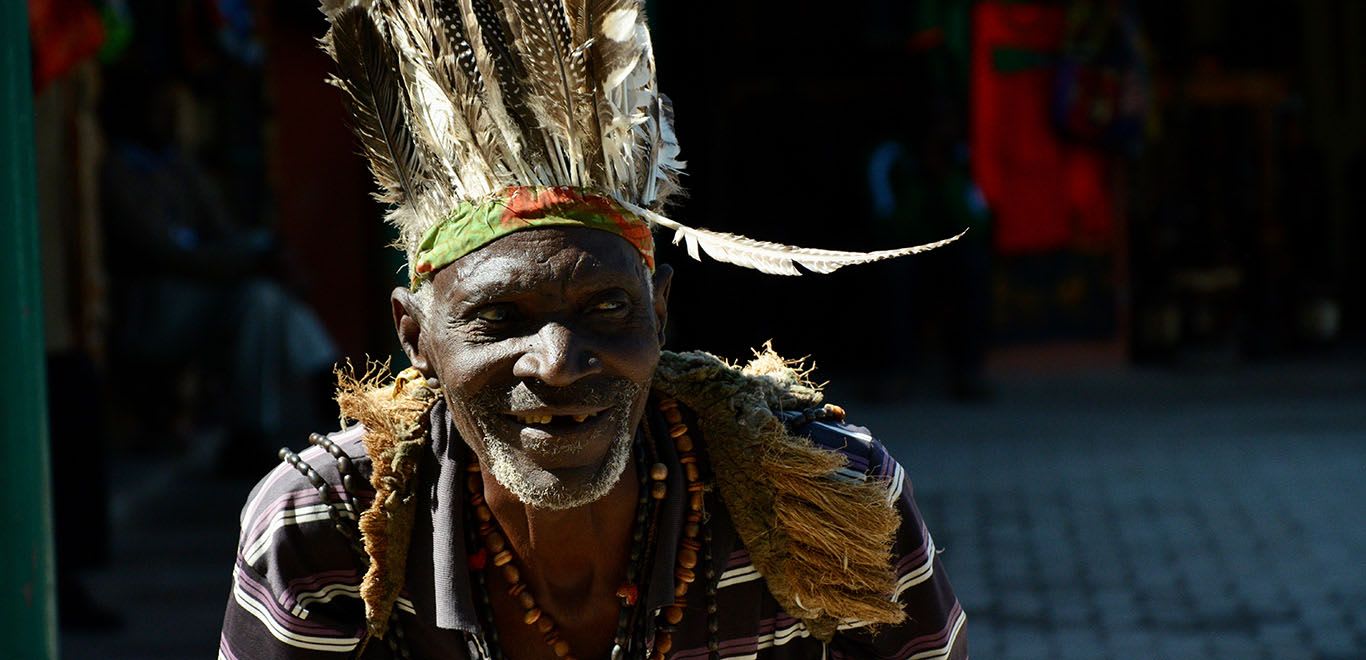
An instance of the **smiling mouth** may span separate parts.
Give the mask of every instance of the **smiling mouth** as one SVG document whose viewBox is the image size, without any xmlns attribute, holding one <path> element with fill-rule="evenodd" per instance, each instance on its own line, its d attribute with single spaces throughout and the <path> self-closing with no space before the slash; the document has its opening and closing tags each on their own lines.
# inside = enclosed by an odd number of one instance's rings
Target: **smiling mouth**
<svg viewBox="0 0 1366 660">
<path fill-rule="evenodd" d="M 537 411 L 532 411 L 524 413 L 505 413 L 505 417 L 525 426 L 537 427 L 549 429 L 562 428 L 572 428 L 580 424 L 596 419 L 604 410 L 594 412 L 565 414 L 553 414 Z"/>
</svg>

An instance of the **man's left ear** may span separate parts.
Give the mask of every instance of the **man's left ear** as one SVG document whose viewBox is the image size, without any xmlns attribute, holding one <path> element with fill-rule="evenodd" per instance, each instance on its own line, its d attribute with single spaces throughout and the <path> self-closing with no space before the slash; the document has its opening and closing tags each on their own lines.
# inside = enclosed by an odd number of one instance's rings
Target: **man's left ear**
<svg viewBox="0 0 1366 660">
<path fill-rule="evenodd" d="M 667 325 L 668 309 L 668 299 L 671 286 L 673 271 L 672 267 L 667 264 L 659 263 L 653 276 L 654 292 L 653 306 L 656 317 L 658 339 L 661 346 L 665 343 L 665 330 Z"/>
</svg>

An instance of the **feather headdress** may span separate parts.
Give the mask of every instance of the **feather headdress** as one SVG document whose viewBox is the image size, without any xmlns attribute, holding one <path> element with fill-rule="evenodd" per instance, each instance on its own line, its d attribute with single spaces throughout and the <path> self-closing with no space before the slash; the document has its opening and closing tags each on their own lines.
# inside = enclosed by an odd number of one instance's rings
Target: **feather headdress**
<svg viewBox="0 0 1366 660">
<path fill-rule="evenodd" d="M 414 280 L 510 231 L 545 224 L 585 224 L 622 233 L 654 265 L 649 226 L 663 227 L 697 259 L 703 252 L 717 260 L 772 273 L 800 275 L 799 265 L 816 273 L 921 252 L 954 240 L 895 250 L 866 253 L 800 248 L 685 226 L 661 214 L 665 202 L 678 191 L 682 169 L 669 100 L 657 88 L 653 52 L 642 0 L 321 0 L 332 26 L 322 44 L 338 66 L 331 82 L 344 91 L 362 147 L 381 190 L 377 197 L 393 206 L 387 217 L 399 229 Z"/>
</svg>

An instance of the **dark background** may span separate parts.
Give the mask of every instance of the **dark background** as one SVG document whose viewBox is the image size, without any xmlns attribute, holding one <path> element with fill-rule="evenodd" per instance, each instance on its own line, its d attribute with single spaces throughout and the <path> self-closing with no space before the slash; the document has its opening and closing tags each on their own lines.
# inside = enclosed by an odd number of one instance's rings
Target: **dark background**
<svg viewBox="0 0 1366 660">
<path fill-rule="evenodd" d="M 1366 464 L 1366 272 L 1352 250 L 1366 238 L 1366 4 L 1355 0 L 1182 2 L 877 0 L 696 3 L 650 0 L 660 86 L 674 101 L 689 195 L 670 212 L 685 224 L 811 247 L 873 251 L 938 239 L 971 227 L 967 238 L 932 255 L 787 279 L 691 258 L 661 238 L 658 257 L 676 267 L 668 344 L 739 359 L 770 338 L 785 356 L 812 356 L 835 397 L 875 429 L 907 464 L 971 619 L 974 657 L 1361 657 L 1366 646 L 1359 467 Z M 307 0 L 138 1 L 32 0 L 36 71 L 42 224 L 63 248 L 45 253 L 48 276 L 50 379 L 81 372 L 95 383 L 74 426 L 54 419 L 54 444 L 88 469 L 66 495 L 110 505 L 58 509 L 58 526 L 89 551 L 63 571 L 80 583 L 65 602 L 89 602 L 63 630 L 68 657 L 190 657 L 208 653 L 228 582 L 236 508 L 277 445 L 303 446 L 303 431 L 331 423 L 322 391 L 306 390 L 288 433 L 238 445 L 220 399 L 222 374 L 210 359 L 150 363 L 120 351 L 119 265 L 139 257 L 102 240 L 100 170 L 108 153 L 112 116 L 139 106 L 150 84 L 177 89 L 177 143 L 200 164 L 232 219 L 274 237 L 267 278 L 319 318 L 342 356 L 357 361 L 396 353 L 386 297 L 404 276 L 336 90 L 323 83 L 330 62 L 315 46 L 327 23 Z M 880 152 L 900 154 L 881 174 L 893 206 L 879 206 L 870 168 Z"/>
</svg>

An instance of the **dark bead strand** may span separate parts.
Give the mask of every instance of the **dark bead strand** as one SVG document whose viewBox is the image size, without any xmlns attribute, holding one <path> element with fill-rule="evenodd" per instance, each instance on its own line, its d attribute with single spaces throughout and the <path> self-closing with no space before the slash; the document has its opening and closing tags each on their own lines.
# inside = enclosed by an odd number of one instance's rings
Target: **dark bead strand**
<svg viewBox="0 0 1366 660">
<path fill-rule="evenodd" d="M 658 549 L 658 527 L 663 504 L 667 496 L 668 467 L 659 462 L 658 445 L 650 425 L 646 423 L 643 427 L 646 438 L 645 446 L 649 456 L 650 470 L 650 477 L 653 482 L 649 495 L 652 509 L 648 521 L 643 527 L 644 551 L 645 565 L 653 565 Z M 648 629 L 654 618 L 642 609 L 637 611 L 629 633 L 633 640 L 653 640 L 653 631 Z M 641 652 L 632 655 L 643 657 Z M 649 596 L 645 593 L 642 598 Z"/>
<path fill-rule="evenodd" d="M 317 492 L 335 528 L 349 543 L 353 551 L 364 557 L 369 558 L 360 542 L 358 536 L 350 525 L 346 525 L 338 512 L 333 493 L 327 483 L 315 469 L 305 461 L 296 453 L 287 448 L 281 448 L 278 454 L 280 458 L 305 477 Z"/>
<path fill-rule="evenodd" d="M 501 648 L 485 572 L 481 569 L 475 571 L 472 565 L 470 570 L 475 582 L 475 591 L 480 595 L 482 607 L 477 610 L 482 620 L 487 640 L 482 646 L 481 650 L 489 660 L 501 660 Z M 487 553 L 479 534 L 477 521 L 473 513 L 473 506 L 471 505 L 466 527 L 468 542 L 467 557 L 479 552 Z M 469 455 L 465 468 L 466 474 L 475 474 L 478 470 L 478 465 L 473 455 Z"/>
<path fill-rule="evenodd" d="M 359 479 L 352 460 L 341 448 L 324 435 L 314 433 L 310 435 L 309 441 L 332 455 L 337 464 L 342 483 L 342 501 L 347 511 L 358 519 L 359 513 L 354 494 L 356 483 Z"/>
<path fill-rule="evenodd" d="M 642 550 L 642 536 L 645 525 L 653 507 L 647 480 L 655 477 L 653 469 L 647 473 L 646 467 L 647 463 L 646 453 L 637 442 L 636 461 L 640 484 L 632 536 L 631 556 L 628 562 L 626 581 L 617 594 L 622 601 L 612 655 L 612 660 L 622 660 L 631 652 L 632 644 L 631 625 L 638 602 L 641 596 L 638 579 L 643 567 L 645 554 Z"/>
<path fill-rule="evenodd" d="M 645 439 L 643 446 L 642 476 L 646 474 L 645 466 L 649 465 L 649 483 L 642 479 L 641 495 L 647 502 L 649 509 L 639 523 L 638 529 L 632 536 L 632 540 L 641 540 L 641 574 L 645 573 L 645 566 L 653 566 L 657 543 L 656 529 L 664 501 L 658 497 L 658 486 L 664 486 L 664 496 L 668 496 L 668 466 L 663 470 L 663 478 L 657 478 L 658 462 L 658 445 L 649 424 L 642 424 L 641 429 Z M 632 644 L 627 649 L 628 655 L 622 657 L 640 657 L 646 649 L 636 649 L 636 645 L 648 640 L 646 628 L 652 619 L 649 611 L 642 607 L 631 612 L 631 619 L 623 633 Z M 642 592 L 639 597 L 645 599 L 650 595 Z"/>
</svg>

